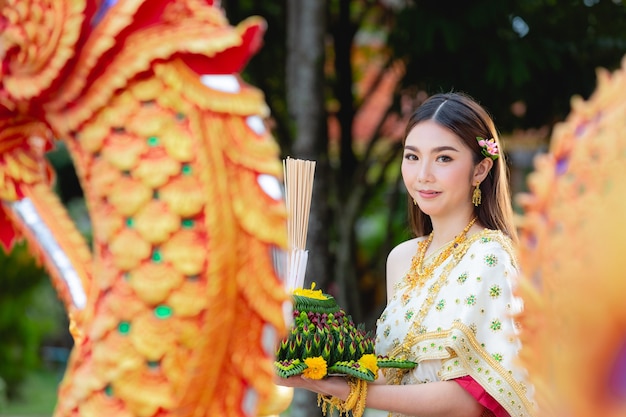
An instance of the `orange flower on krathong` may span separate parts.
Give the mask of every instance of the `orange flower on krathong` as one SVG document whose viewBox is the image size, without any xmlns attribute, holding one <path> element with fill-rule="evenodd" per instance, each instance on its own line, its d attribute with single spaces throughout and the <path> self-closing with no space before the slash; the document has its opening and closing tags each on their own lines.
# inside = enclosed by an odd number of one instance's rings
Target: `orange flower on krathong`
<svg viewBox="0 0 626 417">
<path fill-rule="evenodd" d="M 322 357 L 318 356 L 319 357 L 311 357 L 304 359 L 305 364 L 309 367 L 303 371 L 303 376 L 310 379 L 314 379 L 318 380 L 323 378 L 327 373 L 327 363 Z"/>
<path fill-rule="evenodd" d="M 373 354 L 365 354 L 358 361 L 360 365 L 374 373 L 375 376 L 377 376 L 378 372 L 377 357 Z"/>
</svg>

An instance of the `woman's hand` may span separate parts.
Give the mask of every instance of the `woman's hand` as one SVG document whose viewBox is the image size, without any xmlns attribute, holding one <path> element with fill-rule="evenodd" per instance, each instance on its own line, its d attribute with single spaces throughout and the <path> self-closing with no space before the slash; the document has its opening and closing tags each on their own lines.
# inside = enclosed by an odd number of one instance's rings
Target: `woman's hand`
<svg viewBox="0 0 626 417">
<path fill-rule="evenodd" d="M 318 380 L 306 378 L 300 375 L 287 378 L 276 377 L 274 383 L 278 385 L 296 388 L 306 389 L 323 395 L 336 397 L 344 401 L 348 396 L 350 392 L 350 388 L 344 377 L 329 377 Z"/>
</svg>

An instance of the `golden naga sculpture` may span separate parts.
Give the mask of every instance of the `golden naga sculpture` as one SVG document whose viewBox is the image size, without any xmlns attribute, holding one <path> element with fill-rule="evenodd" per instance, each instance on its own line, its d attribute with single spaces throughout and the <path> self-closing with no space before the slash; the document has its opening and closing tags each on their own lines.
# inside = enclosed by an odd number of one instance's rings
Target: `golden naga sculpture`
<svg viewBox="0 0 626 417">
<path fill-rule="evenodd" d="M 286 244 L 286 214 L 280 183 L 282 172 L 278 147 L 262 122 L 269 112 L 261 92 L 243 83 L 237 74 L 259 45 L 265 22 L 254 17 L 232 28 L 218 5 L 209 0 L 0 0 L 0 57 L 0 240 L 8 251 L 17 238 L 24 238 L 49 272 L 71 319 L 75 345 L 60 390 L 55 416 L 254 416 L 258 406 L 273 394 L 273 351 L 285 328 L 282 306 L 288 299 L 275 267 Z M 82 185 L 93 226 L 94 245 L 88 247 L 50 187 L 53 175 L 43 155 L 59 139 L 69 149 Z"/>
<path fill-rule="evenodd" d="M 626 415 L 626 280 L 623 275 L 626 270 L 626 181 L 626 57 L 620 69 L 612 73 L 605 70 L 597 70 L 598 88 L 587 101 L 577 98 L 573 99 L 571 113 L 566 120 L 554 128 L 550 152 L 536 159 L 536 168 L 527 181 L 531 192 L 520 199 L 525 211 L 521 237 L 520 259 L 525 279 L 520 290 L 525 300 L 525 311 L 523 315 L 523 359 L 536 390 L 540 417 L 622 417 Z"/>
</svg>

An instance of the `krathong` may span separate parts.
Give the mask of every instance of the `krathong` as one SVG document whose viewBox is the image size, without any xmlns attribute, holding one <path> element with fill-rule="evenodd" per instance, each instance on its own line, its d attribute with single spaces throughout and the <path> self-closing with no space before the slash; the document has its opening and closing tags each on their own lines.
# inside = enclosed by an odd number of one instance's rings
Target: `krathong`
<svg viewBox="0 0 626 417">
<path fill-rule="evenodd" d="M 341 375 L 350 376 L 370 382 L 378 377 L 378 369 L 387 367 L 411 369 L 417 365 L 415 362 L 376 356 L 373 335 L 361 324 L 355 324 L 351 317 L 340 307 L 332 296 L 315 289 L 315 282 L 310 289 L 296 289 L 293 293 L 293 315 L 294 323 L 289 334 L 278 345 L 275 366 L 278 375 L 285 378 L 301 374 L 308 378 L 319 379 L 329 376 Z"/>
</svg>

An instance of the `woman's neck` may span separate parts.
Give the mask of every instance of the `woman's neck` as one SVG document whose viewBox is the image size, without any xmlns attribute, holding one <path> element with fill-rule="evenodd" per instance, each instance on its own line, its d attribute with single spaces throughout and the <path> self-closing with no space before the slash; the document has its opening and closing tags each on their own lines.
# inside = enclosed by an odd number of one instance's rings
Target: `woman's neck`
<svg viewBox="0 0 626 417">
<path fill-rule="evenodd" d="M 475 217 L 475 213 L 470 213 L 465 216 L 456 216 L 453 218 L 440 219 L 431 217 L 431 221 L 433 226 L 433 239 L 430 245 L 430 250 L 435 250 L 453 240 L 464 230 Z M 478 225 L 476 221 L 467 231 L 467 235 L 471 235 L 472 231 L 480 229 L 482 226 Z"/>
</svg>

